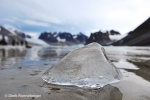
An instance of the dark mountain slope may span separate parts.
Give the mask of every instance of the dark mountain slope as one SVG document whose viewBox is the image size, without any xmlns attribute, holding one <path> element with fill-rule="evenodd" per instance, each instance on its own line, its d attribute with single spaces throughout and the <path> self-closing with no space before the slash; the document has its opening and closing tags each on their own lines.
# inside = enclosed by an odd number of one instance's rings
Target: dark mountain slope
<svg viewBox="0 0 150 100">
<path fill-rule="evenodd" d="M 87 39 L 86 44 L 93 43 L 91 42 L 96 42 L 102 45 L 108 45 L 111 41 L 109 37 L 109 32 L 108 31 L 105 33 L 104 33 L 100 31 L 94 33 L 93 34 L 92 32 L 89 38 Z"/>
<path fill-rule="evenodd" d="M 149 18 L 134 30 L 128 33 L 128 35 L 122 39 L 112 44 L 112 45 L 117 46 L 150 46 L 150 18 Z"/>
<path fill-rule="evenodd" d="M 26 40 L 20 36 L 19 36 L 14 33 L 13 33 L 1 26 L 0 27 L 0 45 L 26 45 L 27 47 L 27 43 L 28 44 Z"/>
</svg>

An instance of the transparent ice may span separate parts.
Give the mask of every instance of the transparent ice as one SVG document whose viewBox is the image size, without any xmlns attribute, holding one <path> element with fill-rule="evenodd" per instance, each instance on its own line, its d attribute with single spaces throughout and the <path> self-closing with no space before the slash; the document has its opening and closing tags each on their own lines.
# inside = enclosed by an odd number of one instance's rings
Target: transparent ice
<svg viewBox="0 0 150 100">
<path fill-rule="evenodd" d="M 119 81 L 121 78 L 122 80 L 122 74 L 119 69 L 116 68 L 109 60 L 106 55 L 105 51 L 103 47 L 97 43 L 92 43 L 90 44 L 85 46 L 81 48 L 77 49 L 73 51 L 68 54 L 56 64 L 46 71 L 42 77 L 42 79 L 49 83 L 53 84 L 66 85 L 73 85 L 81 87 L 102 87 L 110 83 L 113 83 Z"/>
</svg>

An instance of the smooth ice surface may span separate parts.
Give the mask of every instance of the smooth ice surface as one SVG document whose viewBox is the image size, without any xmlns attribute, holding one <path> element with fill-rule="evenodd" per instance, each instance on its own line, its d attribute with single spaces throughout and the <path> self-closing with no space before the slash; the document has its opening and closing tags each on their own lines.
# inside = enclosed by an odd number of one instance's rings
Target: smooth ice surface
<svg viewBox="0 0 150 100">
<path fill-rule="evenodd" d="M 118 69 L 110 62 L 106 56 L 105 52 L 103 47 L 97 43 L 92 43 L 90 44 L 85 46 L 81 48 L 75 50 L 66 55 L 65 57 L 47 71 L 46 71 L 42 77 L 42 79 L 49 83 L 63 85 L 73 85 L 81 87 L 102 87 L 105 85 L 119 81 L 122 77 L 122 74 L 119 69 Z"/>
</svg>

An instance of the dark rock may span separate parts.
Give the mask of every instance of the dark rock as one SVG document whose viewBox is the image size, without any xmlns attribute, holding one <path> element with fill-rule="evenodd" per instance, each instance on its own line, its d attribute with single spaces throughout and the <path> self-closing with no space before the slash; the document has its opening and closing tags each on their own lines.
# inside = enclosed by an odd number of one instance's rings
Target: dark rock
<svg viewBox="0 0 150 100">
<path fill-rule="evenodd" d="M 128 33 L 128 35 L 122 39 L 112 44 L 112 45 L 117 46 L 150 46 L 150 18 L 149 18 L 134 30 Z"/>
<path fill-rule="evenodd" d="M 18 67 L 18 69 L 22 69 L 22 67 Z"/>
<path fill-rule="evenodd" d="M 26 48 L 33 48 L 31 46 L 27 45 Z"/>
<path fill-rule="evenodd" d="M 7 45 L 7 43 L 4 37 L 5 36 L 2 36 L 2 40 L 0 40 L 0 45 Z"/>
<path fill-rule="evenodd" d="M 56 38 L 55 38 L 51 32 L 46 32 L 42 33 L 39 37 L 39 39 L 43 40 L 47 42 L 58 42 Z"/>
<path fill-rule="evenodd" d="M 56 36 L 57 37 L 55 38 L 60 37 L 60 39 L 64 39 L 69 42 L 74 42 L 74 40 L 72 34 L 67 32 L 62 32 L 64 33 L 60 33 Z"/>
<path fill-rule="evenodd" d="M 59 87 L 60 88 L 59 92 L 61 92 L 57 94 L 56 95 L 57 91 L 51 91 L 47 93 L 51 95 L 47 98 L 49 98 L 49 100 L 60 100 L 61 97 L 61 100 L 122 100 L 123 98 L 123 93 L 121 93 L 121 91 L 116 87 L 109 85 L 107 85 L 102 88 L 98 89 L 85 88 L 81 88 L 70 86 L 72 87 L 66 86 L 68 87 L 64 86 L 55 85 L 47 84 L 45 82 L 44 87 L 44 88 L 48 89 L 50 87 L 55 87 L 53 88 L 57 87 L 57 88 Z"/>
<path fill-rule="evenodd" d="M 96 42 L 104 46 L 105 45 L 109 45 L 107 44 L 111 43 L 111 41 L 109 37 L 109 32 L 108 31 L 105 33 L 104 33 L 100 31 L 94 33 L 93 34 L 92 32 L 89 38 L 87 39 L 86 44 L 93 43 L 91 42 Z"/>
<path fill-rule="evenodd" d="M 26 35 L 26 38 L 33 38 L 29 35 Z"/>
<path fill-rule="evenodd" d="M 120 33 L 116 31 L 112 30 L 110 31 L 110 35 L 120 35 Z"/>
</svg>

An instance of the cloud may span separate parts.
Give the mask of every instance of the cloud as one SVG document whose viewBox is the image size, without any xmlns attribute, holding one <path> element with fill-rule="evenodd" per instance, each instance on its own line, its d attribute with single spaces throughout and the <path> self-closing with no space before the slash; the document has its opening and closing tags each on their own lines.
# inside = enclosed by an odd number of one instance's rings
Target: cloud
<svg viewBox="0 0 150 100">
<path fill-rule="evenodd" d="M 36 26 L 49 27 L 50 25 L 50 24 L 43 22 L 41 22 L 33 20 L 24 20 L 23 22 L 26 24 L 34 26 Z"/>
<path fill-rule="evenodd" d="M 16 21 L 15 20 L 8 18 L 4 18 L 3 21 L 10 22 L 12 23 Z"/>
<path fill-rule="evenodd" d="M 45 5 L 41 5 L 44 4 L 39 0 L 31 0 L 33 1 L 29 0 L 15 0 L 11 3 L 9 3 L 9 0 L 1 0 L 0 3 L 0 8 L 1 8 L 0 10 L 1 14 L 2 14 L 7 17 L 9 16 L 6 15 L 12 15 L 10 16 L 9 17 L 15 16 L 19 18 L 20 20 L 23 19 L 29 19 L 36 20 L 38 21 L 51 23 L 56 24 L 62 24 L 61 20 L 58 19 L 57 16 L 53 16 L 55 17 L 51 16 L 54 14 L 50 14 L 52 13 L 48 11 L 51 9 L 54 9 L 52 8 L 48 5 L 50 2 L 46 0 L 45 2 L 44 0 L 45 4 Z M 44 6 L 46 5 L 49 6 L 49 8 L 47 8 L 46 7 L 46 10 Z M 47 1 L 48 3 L 48 4 L 46 3 Z M 6 12 L 4 10 L 5 8 Z M 3 6 L 6 5 L 8 6 Z"/>
<path fill-rule="evenodd" d="M 11 30 L 19 30 L 19 29 L 12 25 L 8 24 L 5 24 L 3 25 L 6 29 Z"/>
<path fill-rule="evenodd" d="M 57 24 L 62 24 L 62 22 L 58 19 L 49 15 L 44 14 L 40 13 L 36 13 L 28 15 L 28 17 L 34 19 L 32 20 L 37 20 L 50 23 Z"/>
<path fill-rule="evenodd" d="M 18 27 L 19 25 L 21 29 L 25 29 L 22 31 L 35 31 L 35 29 L 42 31 L 65 31 L 65 30 L 73 33 L 78 32 L 84 32 L 88 34 L 91 32 L 88 32 L 96 29 L 99 30 L 109 30 L 113 29 L 118 31 L 122 33 L 126 33 L 134 29 L 145 20 L 150 16 L 149 14 L 150 8 L 150 1 L 148 0 L 93 0 L 88 0 L 90 1 L 84 0 L 59 0 L 61 1 L 55 0 L 14 0 L 10 4 L 10 0 L 0 0 L 0 24 L 9 24 L 13 23 L 13 26 Z M 19 19 L 16 20 L 11 17 L 15 17 Z M 76 29 L 70 29 L 70 27 L 74 27 Z M 41 29 L 38 28 L 41 26 Z"/>
</svg>

